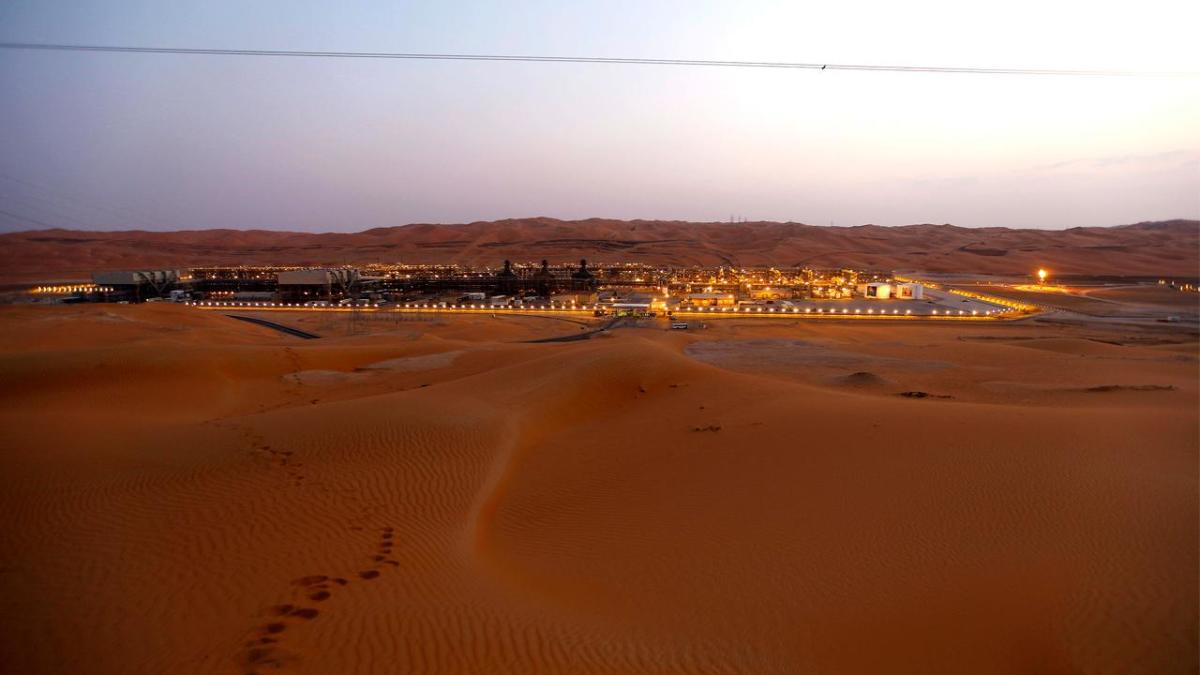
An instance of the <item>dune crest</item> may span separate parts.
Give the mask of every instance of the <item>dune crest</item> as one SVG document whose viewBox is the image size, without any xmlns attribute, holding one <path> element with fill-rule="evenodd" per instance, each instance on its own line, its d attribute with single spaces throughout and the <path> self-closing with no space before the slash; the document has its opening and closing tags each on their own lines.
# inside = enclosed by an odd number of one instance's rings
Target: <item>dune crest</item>
<svg viewBox="0 0 1200 675">
<path fill-rule="evenodd" d="M 166 673 L 396 673 L 1132 672 L 1187 673 L 1197 669 L 1197 360 L 1137 342 L 1130 329 L 1014 326 L 974 325 L 911 325 L 875 342 L 856 324 L 755 325 L 714 321 L 703 331 L 613 330 L 602 340 L 533 343 L 577 329 L 557 322 L 505 322 L 478 315 L 305 340 L 221 316 L 163 304 L 0 308 L 0 475 L 0 573 L 8 593 L 0 609 L 0 663 L 13 672 Z M 1194 334 L 1159 332 L 1157 339 L 1194 347 Z M 902 390 L 950 397 L 934 401 L 894 395 Z"/>
<path fill-rule="evenodd" d="M 416 224 L 350 233 L 307 233 L 255 230 L 205 230 L 172 232 L 43 230 L 0 234 L 0 282 L 88 277 L 94 270 L 242 264 L 335 265 L 377 262 L 448 263 L 497 267 L 502 260 L 572 262 L 584 257 L 594 262 L 641 262 L 672 265 L 768 265 L 876 269 L 915 269 L 931 272 L 1027 274 L 1041 265 L 1052 264 L 1058 274 L 1181 275 L 1196 275 L 1195 253 L 1200 247 L 1200 220 L 1177 220 L 1120 226 L 1041 230 L 934 225 L 833 227 L 773 222 L 730 223 L 593 219 L 566 221 L 542 217 L 463 224 Z"/>
</svg>

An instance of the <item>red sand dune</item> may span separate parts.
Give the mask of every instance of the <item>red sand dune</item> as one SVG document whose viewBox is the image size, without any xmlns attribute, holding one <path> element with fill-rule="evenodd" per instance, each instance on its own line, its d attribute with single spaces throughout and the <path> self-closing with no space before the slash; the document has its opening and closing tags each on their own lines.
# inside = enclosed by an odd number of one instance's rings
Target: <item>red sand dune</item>
<svg viewBox="0 0 1200 675">
<path fill-rule="evenodd" d="M 0 235 L 0 281 L 23 281 L 62 278 L 85 278 L 94 270 L 145 267 L 247 264 L 361 264 L 371 262 L 456 263 L 497 266 L 503 259 L 571 261 L 584 257 L 597 262 L 648 262 L 681 265 L 692 264 L 850 266 L 878 269 L 1023 274 L 1038 266 L 1049 265 L 1059 274 L 1200 275 L 1196 259 L 1200 246 L 1200 221 L 1182 220 L 1054 231 L 999 228 L 964 228 L 947 225 L 829 227 L 777 222 L 725 223 L 593 219 L 577 221 L 531 218 L 454 225 L 418 224 L 342 234 L 223 230 L 167 232 L 91 232 L 64 230 L 29 231 Z"/>
<path fill-rule="evenodd" d="M 1195 331 L 1174 325 L 1021 323 L 894 326 L 729 319 L 689 333 L 632 327 L 579 343 L 531 344 L 524 340 L 579 328 L 561 321 L 482 316 L 376 323 L 367 335 L 320 314 L 281 316 L 324 337 L 304 341 L 224 316 L 162 303 L 155 305 L 0 307 L 0 577 L 0 671 L 25 673 L 1195 673 L 1197 663 L 1197 368 Z"/>
</svg>

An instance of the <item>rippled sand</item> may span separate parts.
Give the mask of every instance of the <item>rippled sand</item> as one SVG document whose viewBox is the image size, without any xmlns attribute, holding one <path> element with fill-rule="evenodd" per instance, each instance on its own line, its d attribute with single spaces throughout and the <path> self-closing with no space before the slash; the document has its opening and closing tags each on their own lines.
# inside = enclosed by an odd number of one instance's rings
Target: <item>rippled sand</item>
<svg viewBox="0 0 1200 675">
<path fill-rule="evenodd" d="M 529 340 L 580 330 L 563 322 L 470 318 L 406 323 L 372 334 L 303 341 L 221 316 L 161 305 L 0 309 L 0 581 L 0 665 L 5 672 L 138 673 L 531 673 L 1196 672 L 1197 667 L 1197 348 L 1195 334 L 1126 335 L 1119 329 L 1026 324 L 950 326 L 724 321 L 700 332 L 626 328 L 585 342 L 531 344 Z"/>
</svg>

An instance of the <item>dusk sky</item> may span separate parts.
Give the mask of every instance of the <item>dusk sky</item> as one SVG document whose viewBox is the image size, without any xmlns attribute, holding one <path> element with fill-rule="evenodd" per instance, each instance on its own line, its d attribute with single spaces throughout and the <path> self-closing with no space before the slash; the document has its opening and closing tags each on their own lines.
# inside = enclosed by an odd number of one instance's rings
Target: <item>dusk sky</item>
<svg viewBox="0 0 1200 675">
<path fill-rule="evenodd" d="M 1200 216 L 1200 79 L 883 73 L 619 65 L 319 59 L 0 50 L 0 228 L 187 229 L 220 227 L 344 232 L 417 222 L 464 222 L 526 216 L 728 220 L 730 216 L 828 225 L 937 223 L 1054 228 Z M 346 2 L 342 3 L 178 1 L 11 0 L 0 5 L 0 41 L 138 46 L 297 50 L 482 53 L 988 67 L 1200 71 L 1194 33 L 1200 22 L 1200 3 L 1156 0 L 1138 3 L 1021 1 L 981 6 L 962 2 Z"/>
</svg>

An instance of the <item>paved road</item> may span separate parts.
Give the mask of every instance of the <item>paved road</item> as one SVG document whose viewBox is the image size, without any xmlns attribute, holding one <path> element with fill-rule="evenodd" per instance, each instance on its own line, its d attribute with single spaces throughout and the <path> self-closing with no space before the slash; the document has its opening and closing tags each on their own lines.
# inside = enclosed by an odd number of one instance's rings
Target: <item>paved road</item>
<svg viewBox="0 0 1200 675">
<path fill-rule="evenodd" d="M 563 336 L 530 340 L 530 343 L 566 342 L 586 340 L 597 334 L 602 333 L 619 326 L 623 322 L 623 318 L 619 317 L 614 317 L 598 328 L 580 333 Z"/>
<path fill-rule="evenodd" d="M 320 336 L 287 326 L 258 318 L 227 314 L 228 317 L 247 322 L 252 323 L 276 330 L 303 339 L 318 339 Z"/>
</svg>

